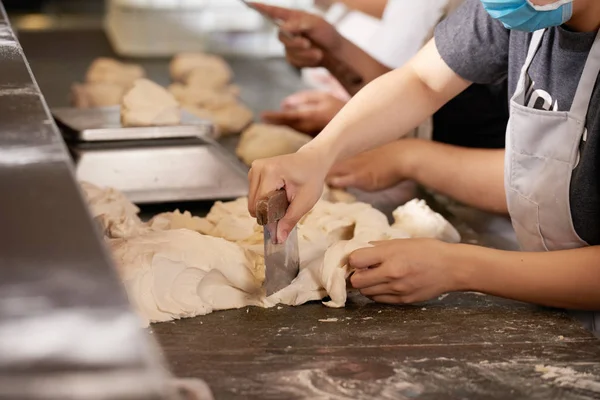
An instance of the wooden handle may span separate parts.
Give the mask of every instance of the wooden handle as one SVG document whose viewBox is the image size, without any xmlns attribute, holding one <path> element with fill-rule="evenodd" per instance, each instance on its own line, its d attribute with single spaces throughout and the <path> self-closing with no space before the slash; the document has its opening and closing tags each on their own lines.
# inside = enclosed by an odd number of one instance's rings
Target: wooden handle
<svg viewBox="0 0 600 400">
<path fill-rule="evenodd" d="M 282 190 L 277 190 L 270 193 L 264 198 L 258 201 L 256 207 L 256 211 L 257 221 L 259 225 L 264 226 L 271 223 L 276 222 L 282 219 L 287 211 L 289 204 L 285 190 L 281 189 Z"/>
</svg>

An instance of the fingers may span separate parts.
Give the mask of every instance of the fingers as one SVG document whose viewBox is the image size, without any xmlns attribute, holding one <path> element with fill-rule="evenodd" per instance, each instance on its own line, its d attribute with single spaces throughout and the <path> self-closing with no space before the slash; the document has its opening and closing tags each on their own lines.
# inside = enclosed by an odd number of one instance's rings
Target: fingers
<svg viewBox="0 0 600 400">
<path fill-rule="evenodd" d="M 279 220 L 277 238 L 278 243 L 283 243 L 287 238 L 289 234 L 299 221 L 307 212 L 311 210 L 319 198 L 321 193 L 311 193 L 307 188 L 303 188 L 304 190 L 294 193 L 290 191 L 287 192 L 290 203 L 289 207 L 283 219 Z M 321 186 L 321 192 L 322 190 L 322 184 Z"/>
<path fill-rule="evenodd" d="M 256 205 L 257 201 L 256 194 L 260 185 L 260 175 L 255 174 L 255 170 L 251 167 L 248 174 L 249 185 L 248 206 L 249 212 L 252 217 L 256 217 Z"/>
<path fill-rule="evenodd" d="M 295 10 L 287 8 L 280 7 L 268 5 L 262 3 L 254 2 L 249 2 L 251 6 L 255 8 L 255 9 L 268 15 L 272 18 L 277 20 L 286 21 L 290 20 L 294 17 L 298 17 L 302 12 Z"/>
<path fill-rule="evenodd" d="M 404 300 L 402 296 L 396 295 L 376 295 L 378 296 L 374 296 L 370 297 L 370 299 L 378 303 L 387 304 L 406 304 L 408 303 Z"/>
<path fill-rule="evenodd" d="M 299 92 L 285 98 L 282 103 L 282 108 L 295 108 L 300 107 L 306 105 L 315 105 L 323 101 L 328 94 L 324 92 L 320 91 L 312 90 L 308 90 Z"/>
<path fill-rule="evenodd" d="M 384 269 L 379 266 L 371 269 L 361 270 L 357 270 L 352 276 L 350 280 L 353 288 L 360 290 L 380 285 L 389 284 L 390 278 L 385 274 Z"/>
<path fill-rule="evenodd" d="M 385 259 L 385 254 L 379 249 L 372 247 L 367 247 L 355 251 L 351 253 L 348 260 L 349 266 L 353 269 L 359 270 L 368 268 L 377 265 L 381 264 Z"/>
<path fill-rule="evenodd" d="M 280 125 L 288 125 L 291 123 L 297 122 L 300 119 L 302 119 L 302 113 L 297 111 L 292 110 L 290 111 L 266 111 L 261 114 L 261 118 L 266 122 L 273 124 Z"/>
<path fill-rule="evenodd" d="M 329 177 L 327 180 L 328 185 L 334 188 L 343 189 L 350 187 L 355 187 L 358 179 L 357 174 L 350 172 L 344 175 L 337 175 Z"/>
</svg>

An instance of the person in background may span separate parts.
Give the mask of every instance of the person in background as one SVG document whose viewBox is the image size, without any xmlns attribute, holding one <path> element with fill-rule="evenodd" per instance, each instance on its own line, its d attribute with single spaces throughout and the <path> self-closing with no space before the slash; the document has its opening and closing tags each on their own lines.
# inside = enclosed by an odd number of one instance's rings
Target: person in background
<svg viewBox="0 0 600 400">
<path fill-rule="evenodd" d="M 365 85 L 392 69 L 402 67 L 433 35 L 433 30 L 437 24 L 461 4 L 464 0 L 390 0 L 385 2 L 374 2 L 381 6 L 385 4 L 382 22 L 363 50 L 337 32 L 335 28 L 322 18 L 305 12 L 256 4 L 264 11 L 285 22 L 281 29 L 303 36 L 292 39 L 280 34 L 280 40 L 285 44 L 287 59 L 293 65 L 300 68 L 315 67 L 321 65 L 324 53 L 328 52 L 355 69 L 364 80 L 361 84 L 355 85 L 344 81 L 342 77 L 337 78 L 350 95 L 354 95 Z M 505 127 L 508 116 L 508 103 L 506 81 L 485 85 L 473 85 L 434 114 L 432 118 L 418 128 L 418 136 L 429 138 L 445 143 L 468 147 L 487 148 L 504 148 Z M 282 110 L 264 112 L 262 116 L 266 122 L 287 125 L 299 131 L 313 135 L 317 135 L 347 102 L 339 96 L 322 91 L 305 91 L 288 97 L 282 103 Z M 346 2 L 358 7 L 360 0 Z"/>
<path fill-rule="evenodd" d="M 590 329 L 600 334 L 600 91 L 598 83 L 600 68 L 600 2 L 594 0 L 466 0 L 462 7 L 437 27 L 435 37 L 406 65 L 375 80 L 357 94 L 318 136 L 296 153 L 255 162 L 250 171 L 249 212 L 255 216 L 256 201 L 273 190 L 285 188 L 291 205 L 278 226 L 277 241 L 284 241 L 294 225 L 318 201 L 329 169 L 337 162 L 398 139 L 475 82 L 485 84 L 508 78 L 510 110 L 506 150 L 462 149 L 437 144 L 438 148 L 424 147 L 415 154 L 409 151 L 401 155 L 422 159 L 407 172 L 450 196 L 477 208 L 509 213 L 522 252 L 510 252 L 463 244 L 448 244 L 433 240 L 406 239 L 381 242 L 351 253 L 348 266 L 356 270 L 350 282 L 365 295 L 378 302 L 400 304 L 421 302 L 452 291 L 476 291 L 521 301 L 570 310 Z M 380 160 L 392 169 L 391 157 Z"/>
</svg>

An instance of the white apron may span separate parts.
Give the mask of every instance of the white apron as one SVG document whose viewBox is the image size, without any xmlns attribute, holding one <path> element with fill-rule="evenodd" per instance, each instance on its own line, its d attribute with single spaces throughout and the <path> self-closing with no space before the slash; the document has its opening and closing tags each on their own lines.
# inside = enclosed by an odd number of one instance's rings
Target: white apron
<svg viewBox="0 0 600 400">
<path fill-rule="evenodd" d="M 575 231 L 571 215 L 570 202 L 570 185 L 572 172 L 578 162 L 579 148 L 584 133 L 587 113 L 600 68 L 600 34 L 598 34 L 589 55 L 570 110 L 566 112 L 540 110 L 525 106 L 525 96 L 530 80 L 528 71 L 533 59 L 539 48 L 545 31 L 541 30 L 534 33 L 515 93 L 510 103 L 510 118 L 507 129 L 505 165 L 505 180 L 508 208 L 519 243 L 523 251 L 553 251 L 580 248 L 588 245 Z M 576 316 L 591 330 L 600 330 L 600 313 L 576 312 Z"/>
</svg>

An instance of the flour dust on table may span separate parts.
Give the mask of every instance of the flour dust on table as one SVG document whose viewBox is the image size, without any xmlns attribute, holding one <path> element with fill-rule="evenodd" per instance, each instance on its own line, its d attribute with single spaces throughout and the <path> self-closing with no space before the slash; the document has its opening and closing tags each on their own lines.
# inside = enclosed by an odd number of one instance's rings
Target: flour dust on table
<svg viewBox="0 0 600 400">
<path fill-rule="evenodd" d="M 368 204 L 359 202 L 335 203 L 329 200 L 339 198 L 350 202 L 349 196 L 341 196 L 335 191 L 325 190 L 325 195 L 299 223 L 298 232 L 301 265 L 298 277 L 287 287 L 267 298 L 262 287 L 265 275 L 263 236 L 262 227 L 248 214 L 246 197 L 228 202 L 216 202 L 205 218 L 196 217 L 187 212 L 176 211 L 157 215 L 145 223 L 137 215 L 138 209 L 116 190 L 108 188 L 102 189 L 88 183 L 82 183 L 92 214 L 102 228 L 106 242 L 112 253 L 129 298 L 145 324 L 204 315 L 216 310 L 234 309 L 249 306 L 272 307 L 278 304 L 297 306 L 308 302 L 329 298 L 325 305 L 331 307 L 344 307 L 347 297 L 347 279 L 351 272 L 347 262 L 348 255 L 358 249 L 370 246 L 371 241 L 417 237 L 426 237 L 455 242 L 460 240 L 460 235 L 443 217 L 429 209 L 424 202 L 416 200 L 396 209 L 396 222 L 390 226 L 385 215 Z"/>
</svg>

